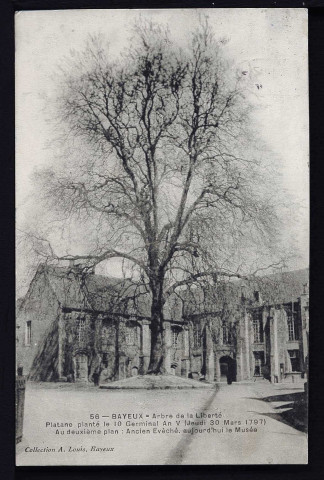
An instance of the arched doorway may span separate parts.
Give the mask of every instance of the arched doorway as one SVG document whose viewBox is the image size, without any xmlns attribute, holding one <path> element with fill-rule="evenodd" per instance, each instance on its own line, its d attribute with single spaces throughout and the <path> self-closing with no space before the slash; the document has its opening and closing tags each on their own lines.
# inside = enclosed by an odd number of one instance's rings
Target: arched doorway
<svg viewBox="0 0 324 480">
<path fill-rule="evenodd" d="M 220 380 L 221 382 L 236 381 L 236 361 L 229 356 L 223 356 L 219 359 L 220 369 Z"/>
</svg>

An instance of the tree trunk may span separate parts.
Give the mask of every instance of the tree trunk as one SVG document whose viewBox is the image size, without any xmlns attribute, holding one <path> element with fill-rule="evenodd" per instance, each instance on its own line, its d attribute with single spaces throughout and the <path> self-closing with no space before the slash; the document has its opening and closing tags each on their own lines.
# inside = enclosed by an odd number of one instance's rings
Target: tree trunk
<svg viewBox="0 0 324 480">
<path fill-rule="evenodd" d="M 163 360 L 164 360 L 163 353 L 163 336 L 162 327 L 158 319 L 153 320 L 152 317 L 151 330 L 151 344 L 150 361 L 148 371 L 149 375 L 151 373 L 159 374 L 157 373 L 164 373 Z"/>
<path fill-rule="evenodd" d="M 163 353 L 164 349 L 163 332 L 163 313 L 162 290 L 162 284 L 153 289 L 152 288 L 152 293 L 151 322 L 151 346 L 150 359 L 148 371 L 149 375 L 151 373 L 159 374 L 157 373 L 164 373 L 164 357 Z"/>
</svg>

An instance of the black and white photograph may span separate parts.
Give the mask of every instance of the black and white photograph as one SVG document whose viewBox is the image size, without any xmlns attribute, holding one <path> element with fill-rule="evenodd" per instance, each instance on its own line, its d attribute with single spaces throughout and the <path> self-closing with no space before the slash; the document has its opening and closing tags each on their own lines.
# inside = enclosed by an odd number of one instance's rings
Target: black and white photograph
<svg viewBox="0 0 324 480">
<path fill-rule="evenodd" d="M 199 8 L 178 9 L 121 9 L 20 11 L 15 14 L 16 225 L 16 466 L 308 464 L 309 296 L 309 131 L 308 108 L 308 18 L 306 8 Z"/>
</svg>

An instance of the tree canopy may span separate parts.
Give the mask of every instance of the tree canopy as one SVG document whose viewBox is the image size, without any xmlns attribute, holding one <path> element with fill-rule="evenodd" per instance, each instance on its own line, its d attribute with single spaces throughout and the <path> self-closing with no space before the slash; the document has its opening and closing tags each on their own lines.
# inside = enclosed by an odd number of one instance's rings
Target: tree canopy
<svg viewBox="0 0 324 480">
<path fill-rule="evenodd" d="M 274 206 L 276 197 L 273 188 L 268 188 L 269 174 L 264 155 L 251 126 L 251 106 L 245 91 L 244 75 L 223 54 L 223 41 L 216 41 L 207 24 L 203 24 L 191 35 L 191 41 L 186 48 L 179 48 L 170 40 L 167 30 L 150 23 L 138 27 L 132 45 L 119 59 L 110 58 L 108 47 L 102 39 L 91 38 L 83 52 L 75 53 L 62 69 L 58 85 L 57 116 L 62 133 L 64 162 L 42 170 L 38 175 L 49 210 L 61 220 L 84 226 L 84 234 L 93 240 L 86 253 L 76 254 L 72 251 L 64 255 L 57 254 L 48 242 L 38 237 L 39 253 L 48 257 L 79 260 L 86 269 L 113 258 L 121 258 L 127 264 L 127 275 L 144 284 L 152 296 L 152 348 L 150 370 L 160 371 L 163 361 L 163 307 L 170 295 L 178 294 L 195 285 L 217 283 L 219 279 L 239 277 L 265 266 L 264 262 L 280 264 L 280 259 L 272 260 L 276 245 L 279 222 Z M 93 225 L 92 232 L 86 230 L 85 225 Z"/>
</svg>

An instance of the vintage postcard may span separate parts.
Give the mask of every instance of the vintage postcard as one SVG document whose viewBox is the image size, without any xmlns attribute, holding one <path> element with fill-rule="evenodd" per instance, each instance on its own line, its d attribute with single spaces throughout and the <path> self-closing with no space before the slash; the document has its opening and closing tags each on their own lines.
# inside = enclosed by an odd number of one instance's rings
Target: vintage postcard
<svg viewBox="0 0 324 480">
<path fill-rule="evenodd" d="M 309 297 L 308 288 L 308 86 L 307 11 L 303 9 L 215 9 L 25 11 L 16 13 L 16 230 L 17 234 L 16 395 L 16 465 L 94 465 L 307 464 L 307 443 Z"/>
</svg>

